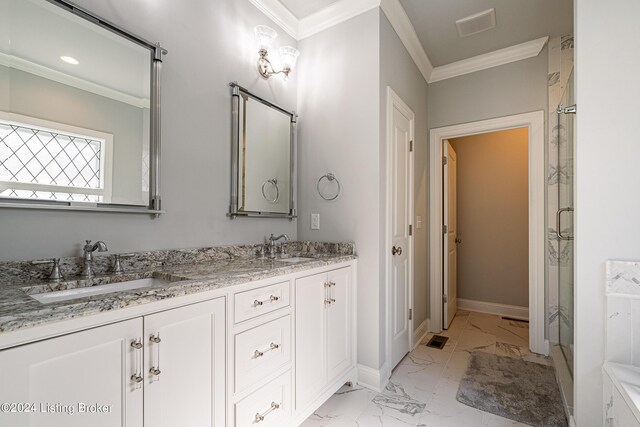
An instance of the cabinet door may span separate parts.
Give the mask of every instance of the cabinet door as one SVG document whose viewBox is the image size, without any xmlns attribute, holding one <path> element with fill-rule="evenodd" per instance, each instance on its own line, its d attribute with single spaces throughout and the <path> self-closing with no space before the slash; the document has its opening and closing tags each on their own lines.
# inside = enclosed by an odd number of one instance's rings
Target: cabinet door
<svg viewBox="0 0 640 427">
<path fill-rule="evenodd" d="M 174 309 L 144 317 L 145 364 L 144 423 L 146 427 L 172 427 L 179 426 L 200 427 L 225 426 L 225 304 L 223 298 Z"/>
<path fill-rule="evenodd" d="M 316 397 L 318 393 L 327 383 L 326 359 L 326 312 L 328 306 L 325 301 L 327 294 L 325 286 L 328 276 L 324 273 L 296 280 L 295 290 L 296 298 L 295 314 L 296 318 L 296 356 L 295 369 L 296 385 L 296 409 L 302 409 Z"/>
<path fill-rule="evenodd" d="M 114 427 L 118 426 L 141 427 L 143 423 L 143 394 L 142 383 L 132 382 L 132 375 L 140 373 L 142 361 L 142 349 L 136 350 L 130 344 L 141 339 L 142 319 L 131 320 L 46 340 L 11 349 L 0 351 L 0 403 L 16 403 L 15 413 L 0 412 L 0 425 L 16 427 Z"/>
<path fill-rule="evenodd" d="M 352 313 L 351 307 L 352 303 L 351 268 L 345 267 L 328 273 L 328 282 L 330 286 L 328 291 L 331 304 L 328 305 L 327 314 L 327 358 L 328 380 L 331 382 L 351 367 L 352 363 L 352 323 L 351 319 Z"/>
</svg>

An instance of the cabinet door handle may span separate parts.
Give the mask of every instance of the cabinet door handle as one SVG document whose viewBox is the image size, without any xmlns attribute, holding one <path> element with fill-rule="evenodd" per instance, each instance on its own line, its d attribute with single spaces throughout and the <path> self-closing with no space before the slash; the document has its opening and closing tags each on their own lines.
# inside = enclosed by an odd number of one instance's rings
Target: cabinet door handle
<svg viewBox="0 0 640 427">
<path fill-rule="evenodd" d="M 152 366 L 148 372 L 153 376 L 158 376 L 161 374 L 160 365 L 160 347 L 161 339 L 159 333 L 157 334 L 152 334 L 149 339 L 152 344 L 156 344 L 157 348 L 157 352 L 156 363 L 153 363 L 153 348 L 150 349 L 151 353 Z"/>
<path fill-rule="evenodd" d="M 142 340 L 138 339 L 139 340 L 132 340 L 130 344 L 131 348 L 138 353 L 135 359 L 135 373 L 131 375 L 130 380 L 136 385 L 136 389 L 141 387 L 140 383 L 144 380 L 141 374 L 142 370 L 143 360 L 142 361 L 143 356 L 142 351 L 143 347 Z"/>
<path fill-rule="evenodd" d="M 397 247 L 393 246 L 392 249 L 392 255 L 401 255 L 402 253 L 402 249 L 401 247 Z"/>
<path fill-rule="evenodd" d="M 268 415 L 275 410 L 279 409 L 281 404 L 276 403 L 272 401 L 270 408 L 261 414 L 260 413 L 256 413 L 254 422 L 257 423 L 263 421 L 267 415 Z"/>
</svg>

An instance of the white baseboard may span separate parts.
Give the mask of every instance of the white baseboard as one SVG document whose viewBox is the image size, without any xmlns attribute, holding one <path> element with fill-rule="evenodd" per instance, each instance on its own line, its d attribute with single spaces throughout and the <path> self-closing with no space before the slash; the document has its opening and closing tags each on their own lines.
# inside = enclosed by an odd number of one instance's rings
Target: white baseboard
<svg viewBox="0 0 640 427">
<path fill-rule="evenodd" d="M 387 368 L 385 363 L 379 370 L 374 369 L 364 365 L 358 364 L 357 368 L 358 372 L 358 379 L 357 383 L 362 386 L 377 392 L 382 392 L 388 383 Z"/>
<path fill-rule="evenodd" d="M 428 319 L 425 319 L 413 333 L 413 348 L 415 349 L 429 332 L 428 323 Z"/>
<path fill-rule="evenodd" d="M 484 313 L 493 314 L 528 320 L 529 318 L 529 309 L 526 307 L 516 306 L 494 303 L 479 301 L 458 298 L 457 302 L 457 306 L 459 309 Z"/>
</svg>

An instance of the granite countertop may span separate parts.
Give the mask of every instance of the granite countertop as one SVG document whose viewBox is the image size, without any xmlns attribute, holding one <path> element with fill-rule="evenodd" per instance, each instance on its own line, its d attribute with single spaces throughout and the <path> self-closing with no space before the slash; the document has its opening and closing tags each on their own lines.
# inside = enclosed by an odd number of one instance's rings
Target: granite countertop
<svg viewBox="0 0 640 427">
<path fill-rule="evenodd" d="M 168 284 L 86 297 L 65 301 L 42 304 L 28 295 L 30 294 L 51 291 L 51 285 L 45 281 L 30 282 L 0 283 L 0 334 L 60 321 L 187 295 L 224 288 L 262 279 L 283 275 L 356 259 L 356 255 L 342 254 L 319 254 L 299 253 L 300 256 L 313 259 L 297 263 L 288 263 L 277 258 L 273 260 L 267 258 L 245 257 L 211 260 L 201 263 L 187 264 L 150 268 L 133 271 L 122 276 L 97 276 L 91 282 L 69 279 L 53 288 L 56 290 L 151 277 L 170 280 Z"/>
</svg>

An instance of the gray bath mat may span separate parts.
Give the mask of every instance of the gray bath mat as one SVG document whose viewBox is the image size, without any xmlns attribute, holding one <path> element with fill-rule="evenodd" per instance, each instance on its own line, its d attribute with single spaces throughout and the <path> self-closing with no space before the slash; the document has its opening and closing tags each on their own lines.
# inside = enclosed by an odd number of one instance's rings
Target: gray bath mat
<svg viewBox="0 0 640 427">
<path fill-rule="evenodd" d="M 559 390 L 552 367 L 509 357 L 479 352 L 473 352 L 471 356 L 467 370 L 461 382 L 457 395 L 457 400 L 469 406 L 526 424 L 538 427 L 566 427 L 567 423 Z"/>
</svg>

